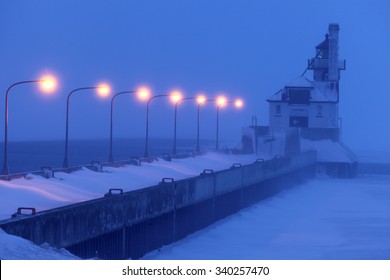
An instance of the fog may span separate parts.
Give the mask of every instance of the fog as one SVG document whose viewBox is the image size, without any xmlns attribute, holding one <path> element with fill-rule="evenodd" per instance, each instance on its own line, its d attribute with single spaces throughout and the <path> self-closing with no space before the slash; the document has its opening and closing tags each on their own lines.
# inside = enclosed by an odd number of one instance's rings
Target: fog
<svg viewBox="0 0 390 280">
<path fill-rule="evenodd" d="M 110 83 L 113 92 L 136 89 L 140 85 L 148 85 L 154 94 L 166 94 L 173 89 L 181 89 L 186 96 L 194 96 L 201 90 L 211 99 L 223 92 L 228 98 L 244 98 L 244 109 L 224 108 L 221 112 L 220 139 L 239 142 L 242 126 L 250 125 L 252 116 L 257 116 L 260 125 L 268 125 L 268 105 L 266 99 L 303 72 L 307 65 L 307 59 L 314 56 L 315 46 L 322 41 L 330 23 L 338 23 L 340 27 L 340 59 L 347 59 L 347 69 L 341 73 L 340 90 L 340 116 L 343 120 L 342 140 L 353 148 L 387 150 L 390 136 L 387 122 L 390 118 L 390 80 L 387 75 L 390 64 L 390 34 L 388 30 L 390 23 L 390 4 L 385 0 L 355 1 L 338 0 L 317 1 L 197 0 L 147 0 L 137 1 L 119 0 L 114 1 L 48 0 L 0 1 L 0 91 L 4 93 L 0 101 L 0 124 L 3 131 L 4 97 L 7 88 L 14 82 L 37 79 L 43 72 L 51 72 L 59 78 L 60 86 L 53 96 L 43 96 L 33 84 L 16 86 L 9 96 L 9 141 L 64 139 L 66 95 L 77 87 L 93 86 L 102 81 Z M 98 99 L 92 91 L 83 91 L 72 97 L 70 116 L 70 139 L 108 138 L 109 134 L 109 100 Z M 119 97 L 115 109 L 115 137 L 144 137 L 146 105 L 129 95 Z M 152 102 L 150 136 L 157 138 L 171 138 L 173 133 L 173 107 L 164 97 Z M 178 106 L 178 138 L 194 138 L 196 131 L 196 106 L 189 100 Z M 202 109 L 202 138 L 213 138 L 215 134 L 215 106 L 209 104 Z M 310 71 L 305 76 L 312 78 Z"/>
</svg>

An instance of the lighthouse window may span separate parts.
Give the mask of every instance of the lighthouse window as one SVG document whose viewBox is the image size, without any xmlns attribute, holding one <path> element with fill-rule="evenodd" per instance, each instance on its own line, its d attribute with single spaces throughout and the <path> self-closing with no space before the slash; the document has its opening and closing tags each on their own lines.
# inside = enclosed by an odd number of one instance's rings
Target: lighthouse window
<svg viewBox="0 0 390 280">
<path fill-rule="evenodd" d="M 327 59 L 329 58 L 329 50 L 328 48 L 324 48 L 323 50 L 322 48 L 318 55 L 318 58 Z"/>
<path fill-rule="evenodd" d="M 289 92 L 289 104 L 309 104 L 310 100 L 310 89 L 290 89 Z"/>
<path fill-rule="evenodd" d="M 281 105 L 276 105 L 275 115 L 277 116 L 281 116 Z"/>
<path fill-rule="evenodd" d="M 323 109 L 322 105 L 318 105 L 317 108 L 317 117 L 322 117 L 323 115 Z"/>
</svg>

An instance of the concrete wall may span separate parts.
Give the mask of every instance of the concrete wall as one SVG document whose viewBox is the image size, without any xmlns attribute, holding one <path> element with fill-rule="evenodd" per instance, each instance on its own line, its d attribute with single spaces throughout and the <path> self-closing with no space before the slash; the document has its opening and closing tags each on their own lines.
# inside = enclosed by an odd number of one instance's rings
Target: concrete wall
<svg viewBox="0 0 390 280">
<path fill-rule="evenodd" d="M 96 256 L 109 259 L 132 258 L 142 257 L 145 253 L 182 238 L 191 233 L 207 226 L 218 220 L 292 185 L 303 177 L 314 176 L 316 157 L 315 152 L 305 152 L 288 157 L 276 158 L 266 161 L 261 161 L 245 166 L 236 165 L 230 169 L 201 175 L 196 177 L 178 181 L 168 181 L 155 186 L 80 203 L 37 213 L 33 216 L 9 219 L 0 222 L 0 227 L 8 233 L 20 236 L 39 244 L 46 242 L 52 246 L 60 248 L 64 247 L 81 257 L 88 258 Z"/>
</svg>

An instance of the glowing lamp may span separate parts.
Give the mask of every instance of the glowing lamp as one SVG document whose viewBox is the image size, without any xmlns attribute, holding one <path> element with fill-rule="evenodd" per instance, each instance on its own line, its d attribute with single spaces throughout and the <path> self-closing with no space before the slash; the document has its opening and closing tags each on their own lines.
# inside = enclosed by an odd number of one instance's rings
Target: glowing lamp
<svg viewBox="0 0 390 280">
<path fill-rule="evenodd" d="M 206 101 L 206 97 L 204 95 L 200 95 L 198 96 L 197 96 L 196 100 L 198 104 L 201 104 L 205 102 Z"/>
<path fill-rule="evenodd" d="M 219 106 L 221 107 L 226 105 L 227 101 L 227 100 L 224 96 L 220 96 L 216 99 L 216 103 L 218 107 Z"/>
<path fill-rule="evenodd" d="M 45 93 L 51 93 L 56 90 L 57 86 L 57 81 L 55 77 L 50 75 L 46 75 L 39 79 L 43 82 L 39 83 L 39 85 L 41 90 Z"/>
<path fill-rule="evenodd" d="M 181 92 L 176 90 L 177 91 L 173 91 L 170 95 L 170 98 L 171 102 L 175 104 L 176 103 L 181 99 L 182 99 L 182 94 Z"/>
<path fill-rule="evenodd" d="M 110 90 L 111 92 L 110 86 L 106 84 L 100 84 L 97 89 L 98 95 L 103 98 L 108 97 L 110 94 Z"/>
<path fill-rule="evenodd" d="M 151 94 L 151 93 L 150 89 L 144 86 L 142 87 L 140 87 L 137 91 L 137 96 L 139 100 L 144 101 L 148 100 L 150 98 Z"/>
<path fill-rule="evenodd" d="M 234 104 L 236 108 L 242 108 L 244 104 L 243 105 L 243 100 L 239 99 L 238 99 L 234 101 Z"/>
</svg>

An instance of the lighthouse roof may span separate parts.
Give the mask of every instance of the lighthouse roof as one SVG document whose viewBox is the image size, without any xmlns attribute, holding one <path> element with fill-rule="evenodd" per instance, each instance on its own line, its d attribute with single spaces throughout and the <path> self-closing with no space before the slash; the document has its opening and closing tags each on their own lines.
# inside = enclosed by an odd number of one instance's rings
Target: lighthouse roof
<svg viewBox="0 0 390 280">
<path fill-rule="evenodd" d="M 329 98 L 330 95 L 326 92 L 323 93 L 320 89 L 318 89 L 314 83 L 306 78 L 301 76 L 286 84 L 284 88 L 283 88 L 266 100 L 269 102 L 289 102 L 289 92 L 292 90 L 302 90 L 302 94 L 304 94 L 303 91 L 308 90 L 310 91 L 310 102 L 334 102 L 333 98 Z"/>
<path fill-rule="evenodd" d="M 325 40 L 316 46 L 316 49 L 328 49 L 329 47 L 329 34 L 326 34 L 325 36 Z"/>
<path fill-rule="evenodd" d="M 303 88 L 314 88 L 314 86 L 306 77 L 300 76 L 290 82 L 285 85 L 285 87 L 292 88 L 296 87 Z"/>
</svg>

